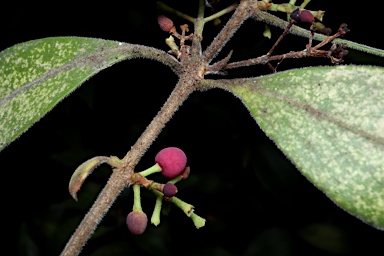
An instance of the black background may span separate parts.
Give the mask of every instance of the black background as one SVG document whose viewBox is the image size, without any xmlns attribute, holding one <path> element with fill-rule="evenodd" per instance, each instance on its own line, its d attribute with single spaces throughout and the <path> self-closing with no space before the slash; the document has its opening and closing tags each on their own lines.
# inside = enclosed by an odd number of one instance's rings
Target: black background
<svg viewBox="0 0 384 256">
<path fill-rule="evenodd" d="M 174 116 L 144 156 L 137 167 L 138 172 L 154 165 L 154 155 L 165 146 L 178 146 L 186 152 L 192 173 L 188 180 L 179 184 L 179 197 L 195 206 L 196 212 L 208 221 L 204 228 L 196 230 L 191 221 L 178 209 L 172 208 L 169 216 L 164 216 L 159 227 L 150 226 L 142 236 L 134 237 L 128 232 L 124 220 L 132 206 L 132 193 L 127 189 L 120 195 L 80 255 L 348 255 L 383 255 L 382 244 L 384 233 L 367 225 L 342 210 L 304 178 L 263 133 L 238 99 L 220 89 L 193 93 Z M 168 68 L 158 63 L 142 59 L 122 62 L 98 74 L 85 83 L 19 138 L 0 153 L 0 167 L 3 184 L 2 189 L 3 237 L 2 250 L 12 252 L 11 255 L 58 255 L 110 175 L 111 170 L 105 166 L 99 167 L 84 183 L 77 203 L 70 197 L 67 188 L 72 173 L 80 163 L 96 155 L 113 155 L 123 157 L 163 104 L 178 79 Z M 129 1 L 123 5 L 110 2 L 86 6 L 64 2 L 51 5 L 33 3 L 11 6 L 1 15 L 0 50 L 25 41 L 54 36 L 78 36 L 100 38 L 145 45 L 167 50 L 164 39 L 169 36 L 158 28 L 155 1 Z M 324 23 L 335 31 L 341 23 L 346 22 L 351 30 L 346 39 L 383 49 L 380 9 L 372 5 L 361 6 L 348 1 L 312 1 L 307 9 L 325 10 Z M 282 31 L 273 27 L 271 40 L 262 37 L 264 25 L 251 19 L 246 21 L 218 57 L 223 57 L 233 48 L 233 61 L 265 54 Z M 295 59 L 283 61 L 279 66 L 278 71 L 299 67 L 331 64 L 327 59 Z M 382 59 L 351 51 L 345 59 L 345 64 L 384 65 Z M 289 34 L 277 49 L 276 53 L 304 49 L 307 40 Z M 265 65 L 229 71 L 229 77 L 252 76 L 271 73 Z M 194 17 L 197 8 L 196 1 L 166 1 L 170 5 Z M 155 199 L 151 194 L 143 191 L 143 209 L 150 218 Z M 204 30 L 204 47 L 219 31 L 210 22 Z M 172 17 L 176 24 L 183 24 L 182 20 Z M 230 16 L 221 17 L 223 22 Z"/>
</svg>

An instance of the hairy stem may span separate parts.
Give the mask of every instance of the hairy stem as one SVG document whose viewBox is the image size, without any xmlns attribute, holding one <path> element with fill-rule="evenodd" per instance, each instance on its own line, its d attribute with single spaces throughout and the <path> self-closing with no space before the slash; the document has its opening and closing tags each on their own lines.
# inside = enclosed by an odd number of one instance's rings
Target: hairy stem
<svg viewBox="0 0 384 256">
<path fill-rule="evenodd" d="M 196 49 L 200 49 L 200 37 L 195 34 L 191 55 L 183 64 L 180 79 L 169 97 L 163 106 L 136 142 L 131 148 L 115 169 L 109 180 L 90 210 L 86 215 L 75 232 L 67 243 L 61 255 L 69 256 L 78 255 L 85 244 L 103 217 L 119 194 L 125 187 L 130 185 L 135 167 L 142 156 L 159 134 L 167 122 L 168 122 L 184 101 L 198 86 L 203 76 L 203 71 L 206 63 L 201 59 L 200 53 Z M 195 21 L 199 32 L 202 32 L 204 22 L 202 16 Z"/>
<path fill-rule="evenodd" d="M 229 63 L 223 68 L 226 69 L 230 69 L 248 66 L 260 64 L 265 64 L 271 61 L 287 59 L 293 58 L 316 57 L 329 58 L 331 57 L 326 54 L 326 51 L 321 51 L 321 52 L 302 50 L 304 51 L 291 52 L 284 54 L 272 56 L 269 56 L 265 55 L 255 58 L 241 61 Z"/>
<path fill-rule="evenodd" d="M 114 170 L 110 178 L 91 208 L 67 243 L 61 254 L 63 256 L 69 256 L 78 255 L 85 244 L 105 214 L 122 190 L 127 186 L 132 185 L 128 183 L 133 173 L 134 168 L 144 153 L 158 135 L 167 122 L 168 122 L 181 104 L 194 90 L 199 80 L 192 78 L 189 73 L 181 77 L 175 88 L 161 109 L 131 149 Z M 195 74 L 193 77 L 197 77 Z"/>
<path fill-rule="evenodd" d="M 71 237 L 60 255 L 65 256 L 69 256 L 78 255 L 88 239 L 92 234 L 99 223 L 112 204 L 123 189 L 126 185 L 126 180 L 130 177 L 125 174 L 130 173 L 130 171 L 122 172 L 122 170 L 115 170 L 110 177 L 107 183 L 92 206 L 89 212 L 85 216 L 81 222 L 76 230 Z"/>
<path fill-rule="evenodd" d="M 231 18 L 213 41 L 208 47 L 205 51 L 203 55 L 204 56 L 204 60 L 208 63 L 217 55 L 225 44 L 232 36 L 244 21 L 247 19 L 251 12 L 250 9 L 255 8 L 253 9 L 258 9 L 256 4 L 251 4 L 256 1 L 252 1 L 243 0 L 240 4 L 236 10 Z"/>
<path fill-rule="evenodd" d="M 200 43 L 204 22 L 202 15 L 203 11 L 203 6 L 199 12 L 199 16 L 195 22 L 196 35 L 194 36 L 191 55 L 186 61 L 182 63 L 182 68 L 180 79 L 173 91 L 161 109 L 126 155 L 115 168 L 110 178 L 89 211 L 67 243 L 61 254 L 63 256 L 69 256 L 78 255 L 85 244 L 101 220 L 117 197 L 124 188 L 131 185 L 135 167 L 142 156 L 159 134 L 163 128 L 184 101 L 199 85 L 204 76 L 204 69 L 207 64 L 219 51 L 225 44 L 245 19 L 252 13 L 258 12 L 257 1 L 251 0 L 243 0 L 231 19 L 214 41 L 203 54 L 204 58 L 200 57 Z"/>
</svg>

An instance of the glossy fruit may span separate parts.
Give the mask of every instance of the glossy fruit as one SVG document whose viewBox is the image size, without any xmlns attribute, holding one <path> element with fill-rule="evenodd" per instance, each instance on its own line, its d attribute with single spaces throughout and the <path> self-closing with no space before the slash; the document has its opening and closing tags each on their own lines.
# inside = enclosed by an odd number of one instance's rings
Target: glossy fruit
<svg viewBox="0 0 384 256">
<path fill-rule="evenodd" d="M 147 216 L 144 212 L 140 211 L 132 211 L 127 215 L 126 222 L 127 226 L 131 233 L 135 235 L 139 235 L 143 233 L 145 230 L 147 226 L 148 220 Z"/>
<path fill-rule="evenodd" d="M 155 162 L 162 168 L 162 175 L 167 178 L 171 178 L 171 179 L 176 177 L 182 173 L 186 166 L 187 160 L 187 158 L 184 152 L 180 149 L 176 147 L 169 147 L 163 149 L 159 151 L 155 158 Z"/>
</svg>

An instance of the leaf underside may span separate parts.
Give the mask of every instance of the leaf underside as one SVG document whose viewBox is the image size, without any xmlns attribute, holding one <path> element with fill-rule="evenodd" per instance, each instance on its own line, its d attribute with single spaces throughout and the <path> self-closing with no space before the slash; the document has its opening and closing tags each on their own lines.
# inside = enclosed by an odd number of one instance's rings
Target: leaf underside
<svg viewBox="0 0 384 256">
<path fill-rule="evenodd" d="M 93 38 L 73 37 L 54 37 L 30 41 L 13 46 L 0 53 L 0 151 L 24 132 L 49 111 L 59 102 L 88 79 L 102 70 L 116 63 L 126 59 L 138 57 L 154 58 L 171 66 L 176 64 L 169 55 L 162 51 L 149 47 Z"/>
<path fill-rule="evenodd" d="M 80 189 L 84 181 L 94 170 L 97 167 L 101 164 L 109 161 L 111 159 L 108 157 L 102 156 L 98 156 L 90 159 L 81 164 L 75 171 L 72 176 L 69 183 L 69 192 L 73 198 L 77 201 L 77 193 Z"/>
<path fill-rule="evenodd" d="M 384 68 L 365 66 L 339 66 L 335 67 L 317 67 L 292 70 L 258 78 L 238 79 L 228 82 L 213 81 L 207 82 L 207 86 L 219 87 L 230 91 L 240 98 L 262 129 L 309 180 L 338 205 L 345 210 L 367 223 L 379 229 L 384 229 L 384 72 Z"/>
</svg>

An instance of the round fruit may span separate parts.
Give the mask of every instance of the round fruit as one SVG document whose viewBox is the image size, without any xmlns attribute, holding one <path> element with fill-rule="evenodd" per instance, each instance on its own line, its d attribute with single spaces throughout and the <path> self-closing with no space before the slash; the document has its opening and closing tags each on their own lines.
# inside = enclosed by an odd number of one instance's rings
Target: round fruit
<svg viewBox="0 0 384 256">
<path fill-rule="evenodd" d="M 155 158 L 155 162 L 162 168 L 162 175 L 167 178 L 171 178 L 171 179 L 176 177 L 182 173 L 186 166 L 187 160 L 187 158 L 184 152 L 180 149 L 176 147 L 169 147 L 163 149 L 159 151 Z"/>
<path fill-rule="evenodd" d="M 126 222 L 127 226 L 131 233 L 135 235 L 139 235 L 143 233 L 145 230 L 147 226 L 147 222 L 148 222 L 147 216 L 144 212 L 140 211 L 132 211 L 127 215 Z"/>
<path fill-rule="evenodd" d="M 298 21 L 298 20 L 300 17 L 300 11 L 298 7 L 297 9 L 296 9 L 290 13 L 290 19 L 293 20 Z"/>
<path fill-rule="evenodd" d="M 170 182 L 169 182 L 165 184 L 163 188 L 163 192 L 164 196 L 169 197 L 171 197 L 175 195 L 178 191 L 178 190 L 175 184 L 174 184 Z"/>
<path fill-rule="evenodd" d="M 302 10 L 300 14 L 300 18 L 301 22 L 310 23 L 312 23 L 314 21 L 314 17 L 312 13 L 310 11 L 306 10 Z"/>
</svg>

